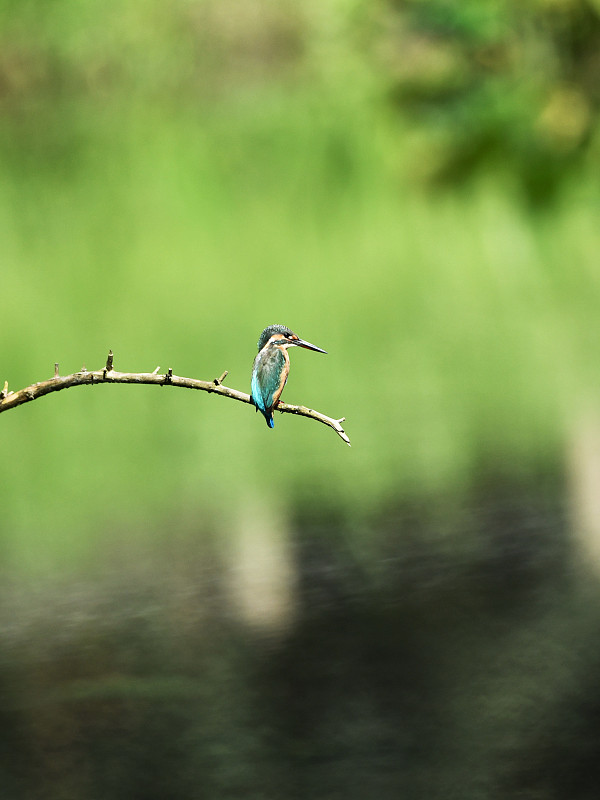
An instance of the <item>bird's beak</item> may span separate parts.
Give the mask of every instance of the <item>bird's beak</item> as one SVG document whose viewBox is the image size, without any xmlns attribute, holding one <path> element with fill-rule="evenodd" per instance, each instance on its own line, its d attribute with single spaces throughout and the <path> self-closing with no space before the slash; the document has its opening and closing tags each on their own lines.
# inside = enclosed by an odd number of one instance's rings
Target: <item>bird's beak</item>
<svg viewBox="0 0 600 800">
<path fill-rule="evenodd" d="M 296 340 L 292 340 L 292 344 L 303 347 L 303 348 L 326 354 L 328 352 L 308 342 L 301 339 Z"/>
</svg>

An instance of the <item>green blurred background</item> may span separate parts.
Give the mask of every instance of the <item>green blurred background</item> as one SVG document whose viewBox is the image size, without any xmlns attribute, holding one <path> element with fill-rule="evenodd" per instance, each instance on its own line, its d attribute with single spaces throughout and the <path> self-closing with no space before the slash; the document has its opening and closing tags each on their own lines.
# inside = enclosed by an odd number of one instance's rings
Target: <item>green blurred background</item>
<svg viewBox="0 0 600 800">
<path fill-rule="evenodd" d="M 573 777 L 589 770 L 600 731 L 577 704 L 586 695 L 600 708 L 600 690 L 580 683 L 600 657 L 594 551 L 600 529 L 597 512 L 599 348 L 600 3 L 581 0 L 335 0 L 297 4 L 288 0 L 0 1 L 0 280 L 2 303 L 0 381 L 14 390 L 54 374 L 101 368 L 111 347 L 117 370 L 147 372 L 157 368 L 209 380 L 228 370 L 227 385 L 246 391 L 260 330 L 281 322 L 329 353 L 294 352 L 285 399 L 345 419 L 352 450 L 323 425 L 281 414 L 271 432 L 249 407 L 210 395 L 156 387 L 95 386 L 52 395 L 2 415 L 0 477 L 4 730 L 0 753 L 5 797 L 396 797 L 592 797 L 597 771 L 577 788 Z"/>
</svg>

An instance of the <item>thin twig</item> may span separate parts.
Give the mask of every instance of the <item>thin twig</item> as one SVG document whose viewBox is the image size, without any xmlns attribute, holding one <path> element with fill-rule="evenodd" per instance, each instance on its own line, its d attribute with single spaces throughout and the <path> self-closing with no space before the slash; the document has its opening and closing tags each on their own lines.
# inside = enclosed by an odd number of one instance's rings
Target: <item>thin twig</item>
<svg viewBox="0 0 600 800">
<path fill-rule="evenodd" d="M 252 403 L 250 395 L 225 386 L 221 383 L 227 374 L 225 371 L 219 378 L 208 381 L 178 376 L 169 368 L 166 374 L 158 374 L 157 370 L 151 373 L 129 373 L 114 371 L 113 366 L 113 355 L 111 350 L 108 356 L 105 367 L 99 370 L 87 371 L 84 366 L 81 371 L 65 376 L 59 376 L 55 365 L 55 377 L 9 393 L 7 381 L 0 393 L 0 413 L 41 397 L 47 394 L 76 386 L 89 385 L 99 383 L 121 383 L 155 385 L 163 386 L 168 385 L 213 393 L 248 404 Z M 279 402 L 277 408 L 279 412 L 295 414 L 313 419 L 330 427 L 350 446 L 350 441 L 341 424 L 345 418 L 335 419 L 303 406 L 297 406 Z"/>
</svg>

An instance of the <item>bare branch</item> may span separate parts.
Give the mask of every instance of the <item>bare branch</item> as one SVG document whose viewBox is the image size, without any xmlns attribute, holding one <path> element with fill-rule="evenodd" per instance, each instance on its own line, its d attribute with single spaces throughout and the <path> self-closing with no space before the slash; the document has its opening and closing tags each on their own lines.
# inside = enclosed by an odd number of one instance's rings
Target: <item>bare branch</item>
<svg viewBox="0 0 600 800">
<path fill-rule="evenodd" d="M 331 418 L 321 413 L 303 406 L 296 406 L 280 402 L 277 407 L 278 411 L 299 415 L 311 418 L 323 423 L 334 429 L 339 436 L 351 447 L 350 441 L 341 424 L 345 419 L 345 417 L 338 419 Z"/>
<path fill-rule="evenodd" d="M 158 368 L 151 373 L 129 373 L 114 371 L 113 366 L 113 354 L 110 350 L 105 368 L 94 371 L 87 371 L 84 365 L 81 371 L 65 376 L 58 376 L 58 364 L 55 364 L 54 377 L 13 392 L 8 390 L 8 382 L 4 381 L 4 387 L 0 394 L 0 413 L 53 392 L 77 386 L 105 383 L 121 383 L 155 385 L 162 386 L 166 385 L 203 391 L 216 394 L 248 404 L 252 403 L 250 395 L 225 386 L 221 383 L 228 374 L 226 370 L 219 378 L 207 381 L 173 375 L 172 368 L 168 369 L 166 374 L 158 374 Z M 294 414 L 310 418 L 329 426 L 350 446 L 350 441 L 341 424 L 346 418 L 335 419 L 303 406 L 297 406 L 280 402 L 276 409 L 281 412 Z"/>
</svg>

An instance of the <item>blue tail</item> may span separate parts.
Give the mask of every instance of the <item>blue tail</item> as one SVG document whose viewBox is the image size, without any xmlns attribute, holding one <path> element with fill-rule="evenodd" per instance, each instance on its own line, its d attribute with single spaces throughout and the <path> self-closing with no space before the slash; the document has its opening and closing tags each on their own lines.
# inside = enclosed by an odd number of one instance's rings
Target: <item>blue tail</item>
<svg viewBox="0 0 600 800">
<path fill-rule="evenodd" d="M 255 411 L 260 411 L 263 415 L 269 428 L 274 428 L 274 422 L 272 412 L 272 410 L 268 410 L 264 409 L 257 404 L 252 395 L 251 396 L 251 401 L 255 406 Z"/>
<path fill-rule="evenodd" d="M 257 407 L 256 411 L 260 410 L 264 417 L 269 428 L 274 428 L 274 422 L 272 412 L 271 410 L 266 410 L 260 409 Z"/>
</svg>

